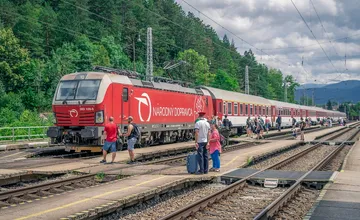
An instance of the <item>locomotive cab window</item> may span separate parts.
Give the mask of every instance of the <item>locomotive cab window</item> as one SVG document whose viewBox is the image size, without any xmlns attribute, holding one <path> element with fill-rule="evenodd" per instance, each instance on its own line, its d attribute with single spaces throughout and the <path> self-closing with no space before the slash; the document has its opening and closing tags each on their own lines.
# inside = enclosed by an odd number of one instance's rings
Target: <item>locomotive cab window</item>
<svg viewBox="0 0 360 220">
<path fill-rule="evenodd" d="M 124 102 L 127 102 L 128 100 L 128 88 L 123 88 L 123 92 L 122 97 Z"/>
<path fill-rule="evenodd" d="M 70 80 L 66 81 L 61 81 L 56 95 L 56 99 L 57 101 L 62 100 L 96 100 L 101 80 Z"/>
</svg>

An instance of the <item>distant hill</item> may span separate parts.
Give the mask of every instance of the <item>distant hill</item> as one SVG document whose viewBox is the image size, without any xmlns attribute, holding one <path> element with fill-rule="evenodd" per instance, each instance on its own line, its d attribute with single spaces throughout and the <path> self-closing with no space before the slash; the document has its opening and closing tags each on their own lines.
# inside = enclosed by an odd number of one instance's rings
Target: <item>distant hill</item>
<svg viewBox="0 0 360 220">
<path fill-rule="evenodd" d="M 326 85 L 322 84 L 309 84 L 301 85 L 295 92 L 295 100 L 299 101 L 303 95 L 304 91 L 304 85 L 306 89 L 305 95 L 311 98 L 314 90 L 315 100 L 315 104 L 324 104 L 330 99 L 334 101 L 341 102 L 351 101 L 352 102 L 360 102 L 360 81 L 356 80 L 350 80 L 344 81 L 338 83 Z"/>
<path fill-rule="evenodd" d="M 298 87 L 298 89 L 307 88 L 320 88 L 326 85 L 324 84 L 314 84 L 308 83 L 310 84 L 303 84 Z"/>
</svg>

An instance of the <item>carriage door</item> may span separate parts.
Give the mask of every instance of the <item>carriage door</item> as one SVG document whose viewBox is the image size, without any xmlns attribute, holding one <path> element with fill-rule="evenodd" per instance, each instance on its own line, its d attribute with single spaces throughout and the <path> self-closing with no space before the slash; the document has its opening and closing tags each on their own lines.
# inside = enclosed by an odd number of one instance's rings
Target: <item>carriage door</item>
<svg viewBox="0 0 360 220">
<path fill-rule="evenodd" d="M 126 120 L 129 115 L 130 110 L 129 89 L 128 87 L 123 87 L 122 91 L 121 100 L 121 130 L 123 131 L 124 127 L 127 127 L 127 120 Z"/>
</svg>

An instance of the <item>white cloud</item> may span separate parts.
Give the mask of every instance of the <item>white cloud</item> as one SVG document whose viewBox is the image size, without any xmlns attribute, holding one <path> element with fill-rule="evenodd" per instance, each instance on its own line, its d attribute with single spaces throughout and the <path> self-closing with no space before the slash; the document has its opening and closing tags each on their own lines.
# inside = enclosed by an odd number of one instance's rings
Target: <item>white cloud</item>
<svg viewBox="0 0 360 220">
<path fill-rule="evenodd" d="M 290 0 L 186 0 L 186 1 L 211 18 L 234 33 L 264 51 L 258 51 L 245 43 L 185 4 L 182 0 L 177 0 L 185 11 L 191 11 L 206 23 L 212 25 L 218 33 L 221 39 L 225 33 L 229 38 L 234 40 L 240 54 L 251 48 L 259 60 L 274 68 L 280 68 L 286 74 L 291 74 L 301 83 L 312 83 L 316 80 L 330 81 L 345 69 L 345 54 L 347 54 L 347 71 L 337 78 L 343 80 L 352 79 L 360 79 L 360 23 L 359 2 L 343 0 L 312 0 L 327 32 L 324 33 L 310 1 L 298 0 L 293 0 L 299 10 L 338 71 L 335 70 L 311 33 L 302 20 Z M 344 38 L 350 36 L 347 40 L 343 39 L 329 43 L 329 39 Z M 304 59 L 304 68 L 308 73 L 307 75 L 300 64 Z M 283 61 L 279 63 L 276 59 Z"/>
</svg>

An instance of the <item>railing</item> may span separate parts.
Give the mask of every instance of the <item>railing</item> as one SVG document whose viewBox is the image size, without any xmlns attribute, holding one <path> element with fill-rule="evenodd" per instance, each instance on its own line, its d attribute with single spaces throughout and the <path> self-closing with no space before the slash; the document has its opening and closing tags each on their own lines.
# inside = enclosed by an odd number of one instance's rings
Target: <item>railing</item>
<svg viewBox="0 0 360 220">
<path fill-rule="evenodd" d="M 48 126 L 33 126 L 29 127 L 0 127 L 0 142 L 11 141 L 31 140 L 38 139 L 44 139 L 48 136 L 46 136 L 46 132 L 48 128 Z"/>
</svg>

